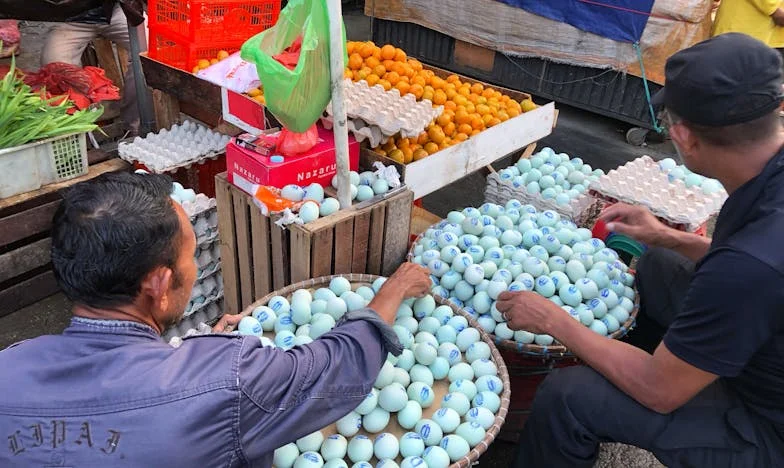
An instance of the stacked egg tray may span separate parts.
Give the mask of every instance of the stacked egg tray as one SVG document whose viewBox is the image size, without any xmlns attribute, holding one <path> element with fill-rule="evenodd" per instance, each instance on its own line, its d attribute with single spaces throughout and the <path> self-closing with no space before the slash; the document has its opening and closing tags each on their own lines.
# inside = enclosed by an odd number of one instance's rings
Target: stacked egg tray
<svg viewBox="0 0 784 468">
<path fill-rule="evenodd" d="M 431 293 L 459 307 L 475 319 L 500 347 L 523 354 L 551 359 L 570 358 L 574 355 L 551 336 L 510 329 L 505 319 L 495 306 L 498 295 L 505 291 L 533 291 L 552 301 L 573 318 L 598 334 L 615 339 L 623 338 L 634 325 L 639 308 L 637 295 L 633 288 L 634 276 L 615 251 L 606 247 L 603 241 L 592 237 L 591 231 L 565 219 L 552 210 L 538 211 L 532 205 L 524 205 L 518 200 L 511 200 L 504 206 L 486 203 L 478 209 L 472 207 L 449 213 L 447 219 L 430 227 L 416 239 L 408 255 L 409 261 L 428 267 L 434 285 Z"/>
<path fill-rule="evenodd" d="M 467 468 L 476 462 L 494 440 L 504 422 L 509 405 L 510 385 L 507 369 L 490 336 L 471 318 L 453 304 L 429 295 L 419 299 L 406 301 L 401 305 L 393 328 L 405 349 L 399 357 L 389 356 L 383 366 L 371 392 L 355 409 L 335 423 L 277 449 L 274 456 L 274 466 L 349 466 L 367 467 L 426 466 L 433 468 Z M 331 329 L 347 310 L 356 310 L 367 305 L 387 279 L 371 275 L 349 274 L 317 278 L 295 284 L 267 295 L 246 309 L 235 333 L 258 336 L 263 345 L 286 349 L 307 344 Z"/>
<path fill-rule="evenodd" d="M 118 153 L 121 158 L 131 163 L 141 164 L 150 171 L 156 173 L 168 172 L 210 159 L 214 159 L 224 152 L 230 137 L 211 130 L 201 125 L 186 120 L 182 125 L 176 124 L 169 129 L 163 129 L 156 133 L 148 133 L 144 138 L 136 136 L 132 141 L 126 141 L 118 143 Z"/>
<path fill-rule="evenodd" d="M 203 335 L 212 333 L 212 328 L 209 324 L 214 324 L 223 313 L 224 308 L 222 300 L 218 300 L 201 309 L 200 311 L 184 318 L 178 323 L 164 332 L 162 339 L 177 348 L 182 342 L 182 338 L 197 335 Z"/>
<path fill-rule="evenodd" d="M 398 134 L 405 138 L 416 137 L 422 133 L 429 124 L 443 112 L 443 106 L 433 107 L 432 102 L 428 100 L 418 101 L 411 93 L 401 96 L 397 88 L 387 91 L 379 85 L 370 87 L 366 81 L 354 82 L 350 80 L 344 80 L 345 90 L 346 111 L 349 118 L 353 120 L 362 120 L 367 127 L 355 123 L 357 139 L 359 140 L 371 137 L 375 138 L 379 134 L 374 132 L 373 127 L 377 128 L 383 138 Z M 332 108 L 331 103 L 326 108 L 324 118 L 328 121 L 332 121 Z M 369 132 L 363 128 L 371 128 Z"/>
<path fill-rule="evenodd" d="M 590 190 L 592 195 L 609 203 L 622 202 L 645 206 L 665 224 L 680 230 L 695 232 L 720 210 L 726 198 L 726 194 L 723 190 L 710 194 L 705 193 L 701 190 L 687 187 L 683 180 L 677 179 L 671 181 L 666 172 L 662 171 L 658 163 L 648 156 L 643 156 L 624 165 L 591 183 Z"/>
<path fill-rule="evenodd" d="M 190 301 L 183 316 L 190 316 L 219 301 L 223 296 L 223 286 L 221 272 L 220 242 L 218 228 L 218 219 L 216 199 L 210 198 L 203 194 L 197 194 L 192 200 L 183 200 L 181 204 L 188 215 L 195 233 L 197 245 L 195 259 L 198 268 L 197 273 L 197 279 L 193 289 Z"/>
</svg>

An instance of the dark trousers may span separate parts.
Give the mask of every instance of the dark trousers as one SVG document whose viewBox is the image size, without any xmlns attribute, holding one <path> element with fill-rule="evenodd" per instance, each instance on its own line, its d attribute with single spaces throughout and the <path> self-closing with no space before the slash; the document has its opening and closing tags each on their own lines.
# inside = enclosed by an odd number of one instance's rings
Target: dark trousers
<svg viewBox="0 0 784 468">
<path fill-rule="evenodd" d="M 532 413 L 522 433 L 516 466 L 520 468 L 559 467 L 592 467 L 596 460 L 600 442 L 621 442 L 651 451 L 661 462 L 670 467 L 763 467 L 784 466 L 784 441 L 775 428 L 766 421 L 749 412 L 723 379 L 719 379 L 678 410 L 666 415 L 657 413 L 642 406 L 589 367 L 572 367 L 554 371 L 539 387 L 533 404 Z M 693 263 L 669 250 L 651 249 L 638 262 L 637 280 L 641 298 L 641 315 L 637 331 L 648 329 L 636 336 L 642 347 L 655 347 L 679 310 L 694 268 Z"/>
</svg>

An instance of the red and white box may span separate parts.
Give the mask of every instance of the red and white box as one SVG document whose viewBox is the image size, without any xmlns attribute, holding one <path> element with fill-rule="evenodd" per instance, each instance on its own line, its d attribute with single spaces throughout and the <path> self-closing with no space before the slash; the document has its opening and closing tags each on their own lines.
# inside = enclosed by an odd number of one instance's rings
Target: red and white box
<svg viewBox="0 0 784 468">
<path fill-rule="evenodd" d="M 272 162 L 271 158 L 278 154 L 273 151 L 254 151 L 238 145 L 235 138 L 226 146 L 227 169 L 229 182 L 250 194 L 252 185 L 274 186 L 280 188 L 289 184 L 305 186 L 315 182 L 328 187 L 336 171 L 335 145 L 332 131 L 318 126 L 319 141 L 310 151 L 291 157 L 284 157 L 282 162 Z M 359 165 L 359 143 L 349 134 L 349 169 L 356 171 Z M 277 133 L 259 135 L 260 143 L 273 148 L 279 134 Z"/>
</svg>

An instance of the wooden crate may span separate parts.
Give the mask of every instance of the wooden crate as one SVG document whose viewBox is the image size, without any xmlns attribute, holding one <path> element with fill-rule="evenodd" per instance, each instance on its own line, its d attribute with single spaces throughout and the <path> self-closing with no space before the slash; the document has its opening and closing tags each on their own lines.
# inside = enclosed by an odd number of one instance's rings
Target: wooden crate
<svg viewBox="0 0 784 468">
<path fill-rule="evenodd" d="M 0 318 L 21 308 L 38 301 L 58 291 L 58 287 L 51 269 L 50 255 L 51 239 L 49 234 L 51 229 L 53 216 L 61 200 L 61 191 L 79 182 L 88 180 L 106 172 L 125 170 L 131 166 L 119 159 L 110 159 L 98 163 L 108 155 L 99 151 L 92 151 L 87 154 L 91 164 L 88 174 L 64 182 L 47 185 L 37 190 L 20 194 L 0 200 Z"/>
<path fill-rule="evenodd" d="M 408 246 L 413 192 L 402 187 L 305 225 L 291 225 L 284 230 L 273 223 L 278 218 L 263 216 L 250 196 L 228 182 L 224 172 L 216 177 L 216 195 L 218 208 L 224 292 L 227 313 L 239 313 L 244 307 L 271 292 L 300 281 L 325 275 L 348 273 L 365 273 L 388 276 L 404 261 Z"/>
</svg>

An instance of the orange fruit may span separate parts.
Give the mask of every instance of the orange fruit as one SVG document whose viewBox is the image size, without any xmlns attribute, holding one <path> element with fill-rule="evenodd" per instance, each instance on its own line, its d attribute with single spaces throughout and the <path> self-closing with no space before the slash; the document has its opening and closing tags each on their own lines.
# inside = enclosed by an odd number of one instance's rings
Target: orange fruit
<svg viewBox="0 0 784 468">
<path fill-rule="evenodd" d="M 445 149 L 450 146 L 448 141 L 444 140 L 445 141 L 441 141 L 443 142 L 439 144 L 439 150 L 441 150 Z"/>
<path fill-rule="evenodd" d="M 495 96 L 495 92 L 494 90 L 490 88 L 487 88 L 482 91 L 482 96 L 489 99 L 490 98 Z"/>
<path fill-rule="evenodd" d="M 478 95 L 482 93 L 484 89 L 483 85 L 479 83 L 474 83 L 471 87 L 471 92 Z"/>
<path fill-rule="evenodd" d="M 457 95 L 457 93 L 455 89 L 446 89 L 446 93 L 447 99 L 451 100 L 452 99 Z"/>
<path fill-rule="evenodd" d="M 344 78 L 349 79 L 353 79 L 353 73 L 350 69 L 346 69 L 344 72 Z"/>
<path fill-rule="evenodd" d="M 476 99 L 475 103 L 478 104 L 488 104 L 488 99 L 483 96 L 479 95 L 481 96 L 477 96 Z"/>
<path fill-rule="evenodd" d="M 217 55 L 218 60 L 222 60 L 227 58 L 229 57 L 229 53 L 228 52 L 224 50 L 220 50 Z"/>
<path fill-rule="evenodd" d="M 491 126 L 491 123 L 494 117 L 492 114 L 484 114 L 482 118 L 485 125 L 487 127 Z M 466 132 L 469 133 L 470 135 L 470 132 Z"/>
<path fill-rule="evenodd" d="M 380 48 L 376 47 L 372 55 L 372 58 L 374 58 L 380 62 L 382 60 L 381 55 Z"/>
<path fill-rule="evenodd" d="M 365 59 L 372 56 L 375 50 L 375 46 L 370 43 L 371 42 L 367 42 L 362 44 L 359 48 L 358 52 L 360 56 L 364 59 Z"/>
<path fill-rule="evenodd" d="M 433 76 L 431 80 L 431 84 L 434 89 L 443 89 L 446 83 L 442 78 L 435 76 Z"/>
<path fill-rule="evenodd" d="M 451 100 L 449 100 L 443 105 L 445 106 L 445 110 L 449 110 L 454 111 L 456 110 L 457 106 L 455 102 Z"/>
<path fill-rule="evenodd" d="M 417 139 L 417 143 L 424 146 L 425 145 L 429 142 L 429 137 L 427 133 L 428 132 L 424 132 L 419 135 Z"/>
<path fill-rule="evenodd" d="M 362 58 L 359 54 L 355 53 L 349 56 L 348 67 L 352 70 L 358 70 L 362 67 L 363 63 L 363 59 Z"/>
<path fill-rule="evenodd" d="M 431 155 L 439 151 L 439 145 L 433 142 L 428 142 L 423 147 L 426 152 L 430 155 Z"/>
<path fill-rule="evenodd" d="M 499 111 L 498 116 L 499 119 L 503 122 L 509 120 L 510 117 L 509 116 L 506 112 L 502 111 Z"/>
<path fill-rule="evenodd" d="M 409 147 L 408 147 L 401 149 L 404 155 L 404 163 L 407 164 L 413 161 L 413 154 L 414 150 Z"/>
<path fill-rule="evenodd" d="M 197 65 L 199 68 L 200 69 L 204 69 L 210 66 L 210 64 L 209 60 L 204 59 L 200 59 L 199 61 L 198 59 Z"/>
<path fill-rule="evenodd" d="M 401 164 L 405 164 L 405 155 L 402 150 L 398 149 L 394 149 L 388 153 L 388 157 Z"/>
<path fill-rule="evenodd" d="M 415 75 L 411 80 L 412 85 L 413 84 L 417 84 L 423 87 L 427 85 L 426 79 L 420 75 Z"/>
<path fill-rule="evenodd" d="M 407 60 L 407 56 L 405 52 L 401 49 L 400 48 L 396 48 L 394 60 L 400 62 L 404 62 Z"/>
<path fill-rule="evenodd" d="M 388 44 L 381 47 L 381 55 L 383 60 L 393 60 L 395 57 L 396 50 L 394 46 Z"/>
<path fill-rule="evenodd" d="M 441 127 L 435 126 L 431 126 L 428 130 L 428 136 L 430 137 L 431 141 L 437 144 L 441 144 L 445 139 L 445 135 Z"/>
<path fill-rule="evenodd" d="M 392 60 L 384 60 L 381 62 L 384 67 L 385 67 L 387 71 L 392 71 L 395 63 L 397 63 Z"/>
<path fill-rule="evenodd" d="M 405 76 L 409 76 L 407 77 L 412 78 L 416 76 L 416 72 L 410 65 L 404 64 L 402 67 Z"/>
<path fill-rule="evenodd" d="M 490 113 L 490 107 L 485 104 L 479 104 L 477 105 L 476 106 L 476 112 L 480 114 L 481 115 L 485 115 Z"/>
<path fill-rule="evenodd" d="M 192 70 L 192 74 L 193 72 L 194 74 L 200 71 L 200 69 L 198 65 L 196 66 L 194 66 Z"/>
<path fill-rule="evenodd" d="M 491 123 L 493 127 L 494 126 L 497 125 L 501 123 L 501 120 L 498 118 L 494 118 Z"/>
<path fill-rule="evenodd" d="M 371 73 L 372 75 L 372 71 L 371 69 L 367 67 L 362 67 L 358 72 L 359 79 L 363 80 L 367 78 Z"/>
<path fill-rule="evenodd" d="M 454 140 L 460 142 L 464 141 L 468 139 L 468 135 L 465 133 L 461 133 L 463 132 L 459 133 L 454 137 Z"/>
<path fill-rule="evenodd" d="M 210 60 L 210 64 L 213 65 L 219 62 L 219 59 L 215 58 L 211 59 Z"/>
<path fill-rule="evenodd" d="M 264 95 L 259 95 L 254 97 L 253 96 L 253 100 L 261 104 L 266 104 L 266 100 Z"/>
<path fill-rule="evenodd" d="M 257 88 L 253 88 L 247 92 L 247 95 L 250 97 L 254 97 L 262 94 L 261 90 L 260 90 Z"/>
<path fill-rule="evenodd" d="M 425 89 L 423 93 L 422 98 L 424 100 L 428 100 L 432 102 L 432 101 L 434 97 L 434 93 Z"/>
<path fill-rule="evenodd" d="M 365 60 L 365 66 L 366 66 L 372 69 L 381 64 L 380 60 L 372 56 Z"/>
<path fill-rule="evenodd" d="M 396 142 L 396 146 L 401 149 L 410 147 L 410 140 L 407 138 L 405 138 L 399 137 Z"/>
<path fill-rule="evenodd" d="M 409 93 L 410 89 L 410 86 L 407 82 L 403 81 L 399 81 L 395 87 L 400 91 L 401 96 L 402 96 Z"/>
<path fill-rule="evenodd" d="M 380 77 L 384 75 L 387 71 L 385 67 L 380 64 L 374 67 L 373 68 L 373 73 L 379 76 Z"/>
<path fill-rule="evenodd" d="M 469 102 L 470 103 L 467 103 L 465 107 L 467 112 L 470 114 L 474 114 L 476 112 L 474 104 Z"/>
<path fill-rule="evenodd" d="M 474 130 L 470 135 L 470 136 L 474 136 L 480 133 L 482 131 L 478 130 Z"/>
<path fill-rule="evenodd" d="M 384 79 L 380 79 L 377 84 L 382 86 L 383 87 L 385 91 L 387 91 L 391 90 L 392 86 L 390 82 Z"/>
<path fill-rule="evenodd" d="M 397 72 L 391 71 L 393 72 L 388 72 L 384 77 L 384 79 L 388 81 L 393 86 L 397 84 L 400 80 L 400 76 Z"/>
<path fill-rule="evenodd" d="M 520 115 L 520 111 L 517 109 L 513 107 L 509 108 L 506 111 L 510 118 L 512 118 L 516 117 Z"/>
<path fill-rule="evenodd" d="M 428 151 L 422 148 L 420 148 L 413 151 L 413 161 L 417 161 L 426 157 L 429 155 Z"/>
<path fill-rule="evenodd" d="M 424 90 L 422 86 L 416 83 L 410 85 L 409 90 L 408 92 L 412 94 L 416 97 L 417 100 L 421 99 L 423 94 Z"/>
<path fill-rule="evenodd" d="M 471 93 L 467 98 L 470 103 L 474 103 L 474 104 L 478 103 L 480 96 L 477 96 L 479 95 Z"/>
<path fill-rule="evenodd" d="M 455 83 L 460 81 L 460 78 L 456 75 L 454 74 L 447 76 L 446 81 L 449 83 Z"/>
<path fill-rule="evenodd" d="M 459 124 L 469 124 L 471 120 L 471 116 L 464 110 L 458 109 L 455 114 L 455 119 L 453 120 Z"/>
<path fill-rule="evenodd" d="M 468 96 L 471 94 L 470 87 L 466 86 L 461 86 L 458 90 L 458 94 L 459 94 L 463 96 Z"/>
<path fill-rule="evenodd" d="M 378 147 L 380 148 L 376 148 L 372 150 L 375 152 L 383 156 L 387 156 L 387 151 L 386 151 L 382 148 Z"/>
<path fill-rule="evenodd" d="M 370 74 L 364 79 L 367 81 L 368 85 L 372 87 L 378 83 L 380 79 L 378 75 L 374 74 Z"/>
<path fill-rule="evenodd" d="M 353 41 L 348 41 L 346 45 L 346 47 L 347 55 L 351 56 L 350 55 L 355 52 L 356 47 L 357 43 Z"/>
<path fill-rule="evenodd" d="M 414 70 L 418 72 L 423 70 L 423 65 L 418 60 L 414 59 L 409 59 L 408 61 L 409 65 L 411 65 Z"/>
<path fill-rule="evenodd" d="M 471 121 L 471 125 L 473 129 L 477 129 L 481 130 L 481 129 L 485 128 L 484 122 L 483 122 L 482 118 L 478 116 L 474 116 Z"/>
<path fill-rule="evenodd" d="M 521 101 L 521 107 L 523 112 L 528 112 L 537 108 L 536 104 L 530 99 L 528 99 Z"/>
<path fill-rule="evenodd" d="M 466 124 L 464 123 L 459 126 L 457 130 L 460 133 L 466 134 L 470 134 L 473 130 L 472 126 L 470 124 Z"/>
<path fill-rule="evenodd" d="M 439 89 L 434 93 L 434 95 L 432 101 L 434 105 L 443 105 L 447 101 L 447 97 L 443 90 Z"/>
<path fill-rule="evenodd" d="M 436 120 L 436 122 L 439 126 L 443 127 L 452 122 L 452 117 L 450 114 L 446 113 L 442 113 Z"/>
</svg>

